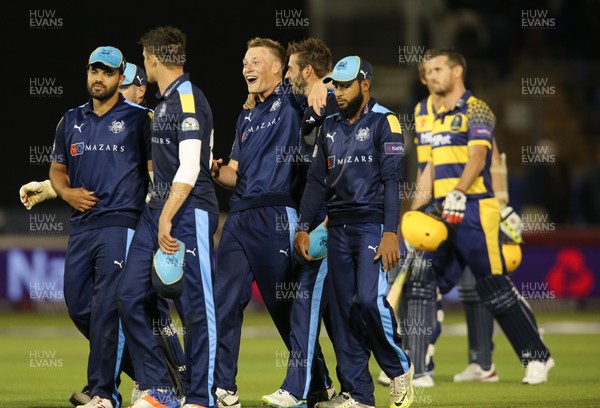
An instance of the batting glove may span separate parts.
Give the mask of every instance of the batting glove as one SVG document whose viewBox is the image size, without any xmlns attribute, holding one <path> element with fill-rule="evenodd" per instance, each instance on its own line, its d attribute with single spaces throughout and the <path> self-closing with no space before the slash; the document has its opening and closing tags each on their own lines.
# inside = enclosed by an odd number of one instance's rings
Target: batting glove
<svg viewBox="0 0 600 408">
<path fill-rule="evenodd" d="M 443 203 L 443 207 L 442 218 L 446 219 L 447 223 L 453 224 L 460 223 L 464 218 L 464 214 L 466 207 L 466 203 L 467 199 L 465 193 L 456 189 L 449 192 L 445 198 Z"/>
<path fill-rule="evenodd" d="M 510 239 L 515 243 L 520 244 L 523 242 L 522 237 L 522 230 L 523 226 L 521 217 L 516 213 L 512 207 L 507 206 L 502 209 L 501 214 L 501 220 L 500 227 L 502 232 Z"/>
<path fill-rule="evenodd" d="M 50 180 L 46 180 L 42 182 L 33 181 L 21 186 L 19 193 L 20 199 L 24 206 L 29 210 L 35 205 L 48 199 L 54 199 L 58 196 L 51 184 Z"/>
</svg>

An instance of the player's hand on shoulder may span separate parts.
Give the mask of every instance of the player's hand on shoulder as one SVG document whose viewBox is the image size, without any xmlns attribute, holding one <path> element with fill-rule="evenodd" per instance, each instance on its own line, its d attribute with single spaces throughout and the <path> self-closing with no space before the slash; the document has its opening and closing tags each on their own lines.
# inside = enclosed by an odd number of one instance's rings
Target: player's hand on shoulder
<svg viewBox="0 0 600 408">
<path fill-rule="evenodd" d="M 243 109 L 247 109 L 248 110 L 253 109 L 256 105 L 256 95 L 254 94 L 249 94 L 247 97 L 247 99 L 243 105 Z"/>
<path fill-rule="evenodd" d="M 326 107 L 327 97 L 328 91 L 326 85 L 321 81 L 317 81 L 312 87 L 307 97 L 308 106 L 312 107 L 315 113 L 322 116 L 324 112 L 324 108 Z"/>
</svg>

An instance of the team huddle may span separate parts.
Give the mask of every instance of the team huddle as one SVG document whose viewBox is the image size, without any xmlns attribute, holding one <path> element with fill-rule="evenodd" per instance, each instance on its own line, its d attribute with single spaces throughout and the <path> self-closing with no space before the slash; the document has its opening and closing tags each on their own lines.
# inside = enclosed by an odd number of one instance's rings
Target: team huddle
<svg viewBox="0 0 600 408">
<path fill-rule="evenodd" d="M 243 316 L 255 283 L 291 358 L 279 389 L 260 398 L 263 405 L 278 408 L 355 408 L 375 407 L 374 386 L 368 363 L 372 354 L 382 370 L 377 382 L 389 387 L 390 408 L 408 408 L 414 401 L 414 387 L 434 386 L 434 345 L 441 331 L 441 297 L 457 285 L 466 309 L 470 364 L 454 381 L 499 381 L 491 358 L 493 321 L 497 321 L 525 368 L 524 384 L 543 384 L 554 362 L 539 333 L 532 310 L 513 285 L 508 274 L 518 263 L 508 250 L 521 243 L 519 216 L 508 205 L 506 166 L 494 138 L 495 117 L 488 106 L 465 89 L 466 63 L 459 51 L 447 49 L 429 50 L 418 74 L 431 94 L 415 107 L 418 171 L 415 198 L 401 220 L 401 198 L 406 179 L 404 139 L 397 114 L 378 103 L 371 93 L 373 66 L 361 56 L 348 56 L 333 64 L 330 50 L 320 39 L 310 38 L 283 46 L 276 40 L 258 37 L 248 41 L 242 69 L 249 96 L 237 119 L 235 136 L 228 161 L 213 158 L 213 118 L 210 103 L 184 70 L 187 36 L 176 27 L 155 27 L 142 37 L 144 68 L 128 63 L 117 48 L 105 45 L 92 51 L 86 67 L 89 101 L 64 113 L 56 129 L 49 180 L 26 183 L 20 190 L 21 201 L 29 209 L 47 199 L 61 198 L 73 208 L 64 279 L 65 302 L 73 323 L 90 342 L 86 386 L 70 396 L 71 404 L 88 408 L 118 408 L 124 403 L 119 387 L 123 371 L 134 381 L 130 404 L 135 408 L 241 408 L 237 380 Z M 218 224 L 217 188 L 231 189 L 230 209 L 215 252 L 214 237 Z M 333 345 L 339 391 L 335 387 L 319 343 L 322 322 Z M 153 110 L 144 104 L 146 82 L 158 84 L 159 96 Z M 174 305 L 183 328 L 182 343 L 169 313 L 169 300 Z M 419 320 L 428 325 L 427 335 L 415 333 L 405 323 Z M 391 301 L 391 285 L 402 278 L 402 296 Z M 103 143 L 118 147 L 108 153 L 95 148 Z"/>
</svg>

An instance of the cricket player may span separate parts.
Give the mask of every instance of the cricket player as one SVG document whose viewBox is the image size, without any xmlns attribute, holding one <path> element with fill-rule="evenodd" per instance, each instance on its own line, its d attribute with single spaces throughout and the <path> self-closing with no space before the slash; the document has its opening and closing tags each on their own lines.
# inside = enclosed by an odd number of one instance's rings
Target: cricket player
<svg viewBox="0 0 600 408">
<path fill-rule="evenodd" d="M 547 381 L 547 375 L 554 362 L 538 331 L 532 311 L 509 279 L 501 249 L 500 227 L 501 217 L 500 206 L 492 187 L 491 167 L 494 142 L 495 116 L 486 103 L 475 97 L 463 86 L 466 66 L 464 56 L 454 49 L 431 50 L 431 58 L 427 65 L 427 83 L 431 91 L 442 98 L 445 109 L 437 112 L 432 128 L 430 141 L 431 153 L 417 186 L 417 196 L 413 204 L 413 209 L 427 203 L 427 192 L 433 191 L 433 204 L 441 207 L 443 220 L 454 227 L 452 240 L 430 254 L 433 269 L 438 277 L 438 284 L 451 288 L 458 278 L 447 273 L 447 265 L 457 261 L 462 270 L 467 265 L 475 276 L 475 289 L 481 300 L 498 322 L 516 352 L 526 368 L 523 384 L 539 384 Z"/>
<path fill-rule="evenodd" d="M 314 406 L 316 402 L 332 399 L 336 394 L 320 348 L 319 339 L 321 321 L 327 297 L 327 258 L 306 262 L 302 259 L 301 264 L 296 264 L 296 290 L 291 309 L 290 343 L 291 347 L 286 376 L 280 388 L 272 394 L 261 397 L 262 404 L 278 407 Z M 303 114 L 298 148 L 291 150 L 281 157 L 287 157 L 299 165 L 299 181 L 296 193 L 298 201 L 302 194 L 307 172 L 312 159 L 316 143 L 316 137 L 324 116 L 315 112 L 313 108 L 307 105 L 306 96 L 318 86 L 326 87 L 321 80 L 331 71 L 332 63 L 331 52 L 321 39 L 310 38 L 305 40 L 288 44 L 287 51 L 288 64 L 285 78 L 291 85 L 292 91 L 301 104 Z M 310 232 L 323 223 L 326 215 L 326 204 L 324 199 L 323 204 L 309 228 Z M 337 104 L 332 93 L 327 110 L 337 110 Z"/>
<path fill-rule="evenodd" d="M 429 264 L 429 254 L 425 253 L 422 262 L 408 280 L 403 301 L 406 308 L 403 312 L 406 322 L 423 322 L 429 333 L 425 335 L 412 327 L 403 328 L 406 340 L 406 348 L 415 366 L 415 378 L 413 384 L 417 387 L 434 387 L 434 375 L 433 377 L 435 344 L 441 332 L 441 323 L 443 319 L 443 311 L 441 307 L 441 298 L 453 285 L 438 284 L 434 273 Z M 453 282 L 459 276 L 459 294 L 464 306 L 468 332 L 468 354 L 469 364 L 465 370 L 455 376 L 455 381 L 494 382 L 499 380 L 492 359 L 493 317 L 481 301 L 475 289 L 475 280 L 471 271 L 467 266 L 463 272 L 457 262 L 449 263 L 443 279 L 451 278 Z M 419 66 L 419 76 L 422 83 L 429 88 L 430 93 L 415 106 L 414 114 L 416 135 L 414 141 L 416 146 L 418 166 L 417 183 L 421 182 L 420 176 L 428 161 L 431 153 L 430 143 L 432 136 L 431 132 L 437 111 L 444 110 L 442 97 L 433 91 L 427 80 L 427 65 L 431 56 L 426 51 L 425 60 Z M 494 139 L 492 155 L 492 162 L 500 158 Z M 499 190 L 496 196 L 502 196 Z M 500 190 L 498 183 L 495 189 Z"/>
<path fill-rule="evenodd" d="M 390 386 L 390 407 L 409 407 L 414 397 L 411 383 L 414 367 L 402 349 L 393 311 L 386 299 L 387 289 L 387 272 L 397 264 L 399 257 L 399 247 L 397 236 L 400 209 L 399 186 L 403 178 L 404 143 L 398 119 L 393 113 L 382 107 L 370 96 L 372 65 L 359 56 L 350 56 L 338 61 L 330 75 L 324 81 L 333 81 L 339 113 L 326 118 L 321 128 L 317 156 L 310 166 L 307 184 L 301 201 L 299 229 L 294 240 L 295 250 L 307 260 L 311 260 L 308 250 L 310 239 L 305 226 L 310 224 L 323 198 L 327 197 L 328 231 L 328 265 L 332 286 L 330 304 L 332 318 L 332 340 L 334 344 L 339 371 L 348 385 L 339 406 L 374 406 L 374 387 L 368 364 L 372 351 L 380 366 L 392 380 Z"/>
<path fill-rule="evenodd" d="M 84 407 L 107 408 L 120 407 L 121 397 L 117 389 L 124 344 L 117 308 L 118 281 L 123 274 L 123 266 L 135 228 L 145 205 L 144 201 L 148 184 L 148 169 L 151 110 L 126 101 L 117 91 L 124 78 L 123 73 L 125 62 L 121 51 L 111 46 L 101 46 L 92 52 L 87 63 L 87 87 L 91 98 L 88 102 L 65 113 L 56 129 L 50 174 L 51 189 L 73 208 L 70 237 L 65 261 L 64 290 L 68 313 L 76 326 L 89 341 L 90 347 L 87 370 L 89 392 L 92 398 Z"/>
<path fill-rule="evenodd" d="M 143 47 L 144 65 L 149 82 L 157 84 L 160 92 L 152 121 L 152 152 L 154 175 L 152 197 L 140 220 L 133 237 L 118 292 L 119 310 L 140 391 L 140 398 L 133 404 L 134 408 L 166 407 L 178 408 L 181 402 L 173 390 L 174 385 L 169 373 L 161 337 L 155 330 L 154 317 L 158 315 L 157 293 L 152 283 L 153 256 L 159 248 L 168 255 L 180 251 L 179 240 L 185 244 L 184 260 L 183 293 L 173 301 L 185 331 L 184 346 L 189 382 L 185 397 L 185 408 L 216 407 L 214 372 L 216 353 L 216 319 L 213 294 L 213 238 L 218 222 L 218 207 L 210 170 L 213 141 L 213 121 L 211 109 L 202 91 L 193 84 L 184 69 L 186 58 L 186 34 L 176 27 L 165 26 L 153 29 L 143 35 L 140 41 Z"/>
<path fill-rule="evenodd" d="M 187 373 L 183 351 L 176 327 L 172 323 L 170 316 L 169 305 L 165 299 L 159 299 L 160 316 L 157 320 L 162 327 L 157 330 L 162 332 L 166 345 L 172 349 L 166 353 L 172 356 L 173 360 L 169 361 L 171 372 L 175 375 L 180 376 L 184 389 L 187 382 Z M 146 107 L 145 100 L 145 95 L 147 87 L 147 79 L 145 71 L 142 67 L 126 61 L 123 74 L 124 78 L 118 90 L 127 100 Z M 19 193 L 22 204 L 29 210 L 35 205 L 49 199 L 56 199 L 56 194 L 49 179 L 41 182 L 32 181 L 21 186 Z M 123 350 L 122 369 L 133 381 L 131 404 L 139 397 L 139 388 L 135 377 L 126 345 Z M 73 392 L 68 400 L 75 406 L 84 405 L 91 400 L 89 384 L 86 384 L 80 392 Z M 151 161 L 148 161 L 149 176 L 152 180 L 153 174 L 151 167 Z M 153 181 L 150 180 L 150 187 Z"/>
<path fill-rule="evenodd" d="M 292 305 L 297 299 L 301 302 L 310 302 L 311 290 L 298 287 L 297 272 L 291 248 L 297 221 L 297 215 L 300 162 L 290 159 L 298 151 L 302 114 L 301 98 L 294 95 L 290 85 L 282 82 L 286 51 L 280 43 L 271 39 L 256 37 L 248 42 L 242 70 L 250 94 L 256 95 L 256 105 L 251 109 L 243 109 L 238 118 L 235 138 L 228 163 L 224 165 L 222 159 L 216 160 L 213 167 L 215 182 L 232 190 L 229 216 L 224 225 L 217 254 L 217 269 L 215 281 L 215 294 L 219 319 L 218 333 L 217 394 L 221 407 L 240 407 L 236 381 L 241 331 L 244 310 L 250 299 L 252 284 L 255 280 L 264 302 L 288 350 L 292 350 L 290 316 Z M 291 404 L 298 405 L 307 404 L 302 395 L 306 388 L 301 384 L 295 396 L 288 393 L 284 396 Z M 297 332 L 302 336 L 293 340 L 307 345 L 310 338 L 316 341 L 316 331 L 311 334 Z"/>
</svg>

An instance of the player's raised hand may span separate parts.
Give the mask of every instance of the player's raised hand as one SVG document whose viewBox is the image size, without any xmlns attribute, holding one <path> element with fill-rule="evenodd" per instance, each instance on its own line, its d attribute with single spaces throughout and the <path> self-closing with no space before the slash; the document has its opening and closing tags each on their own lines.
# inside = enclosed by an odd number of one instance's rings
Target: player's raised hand
<svg viewBox="0 0 600 408">
<path fill-rule="evenodd" d="M 50 180 L 45 180 L 42 182 L 32 181 L 20 187 L 19 194 L 21 203 L 29 210 L 37 204 L 48 199 L 53 199 L 57 197 L 57 195 L 50 182 Z"/>
<path fill-rule="evenodd" d="M 377 249 L 376 254 L 374 258 L 375 261 L 381 260 L 383 268 L 386 273 L 396 266 L 400 258 L 400 252 L 399 245 L 396 233 L 390 232 L 384 232 L 380 243 Z"/>
<path fill-rule="evenodd" d="M 466 203 L 467 199 L 465 193 L 462 191 L 456 189 L 449 192 L 444 201 L 443 204 L 442 218 L 446 219 L 448 223 L 453 224 L 460 223 L 464 219 L 464 215 L 466 207 Z"/>
</svg>

